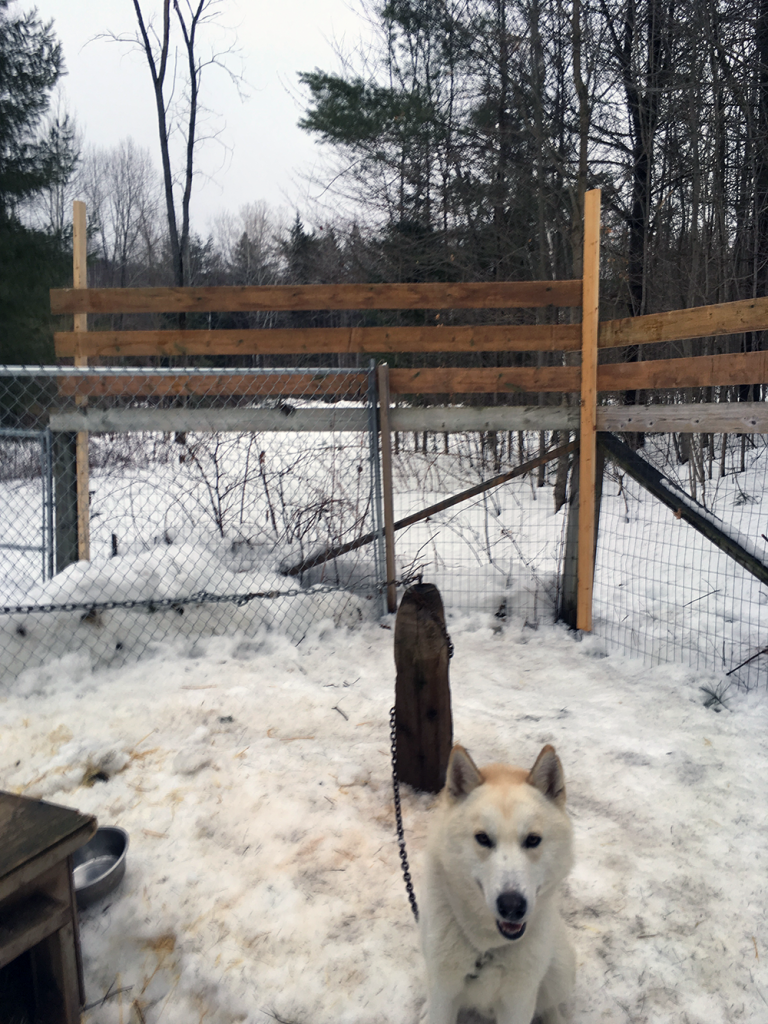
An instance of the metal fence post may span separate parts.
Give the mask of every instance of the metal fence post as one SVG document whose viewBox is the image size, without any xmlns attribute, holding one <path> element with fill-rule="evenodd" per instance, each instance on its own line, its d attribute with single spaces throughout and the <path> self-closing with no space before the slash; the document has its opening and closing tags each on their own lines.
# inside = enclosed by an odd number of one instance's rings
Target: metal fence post
<svg viewBox="0 0 768 1024">
<path fill-rule="evenodd" d="M 378 392 L 375 360 L 371 359 L 369 363 L 368 376 L 369 445 L 371 468 L 373 527 L 376 536 L 373 544 L 376 585 L 381 595 L 382 607 L 382 614 L 387 614 L 387 595 L 384 544 L 384 527 L 379 442 L 378 417 Z"/>
<path fill-rule="evenodd" d="M 53 433 L 52 451 L 55 516 L 55 572 L 60 572 L 78 560 L 77 461 L 76 463 L 77 436 L 75 432 L 64 431 Z"/>
<path fill-rule="evenodd" d="M 52 436 L 50 428 L 46 428 L 41 436 L 41 472 L 42 494 L 42 516 L 43 580 L 51 579 L 54 574 L 54 520 L 53 487 Z"/>
<path fill-rule="evenodd" d="M 384 523 L 386 576 L 387 612 L 393 614 L 397 609 L 395 550 L 391 445 L 389 417 L 390 392 L 389 385 L 389 367 L 387 363 L 380 363 L 377 369 L 379 392 L 379 429 L 381 449 L 381 459 Z"/>
</svg>

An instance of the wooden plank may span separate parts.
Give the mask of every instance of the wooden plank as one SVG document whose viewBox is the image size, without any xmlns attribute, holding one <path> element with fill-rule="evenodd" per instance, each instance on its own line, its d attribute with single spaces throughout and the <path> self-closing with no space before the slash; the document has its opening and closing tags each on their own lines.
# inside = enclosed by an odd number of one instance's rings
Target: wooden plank
<svg viewBox="0 0 768 1024">
<path fill-rule="evenodd" d="M 167 396 L 174 395 L 263 395 L 302 396 L 335 395 L 347 397 L 364 397 L 367 384 L 364 373 L 334 376 L 313 375 L 311 370 L 301 373 L 287 373 L 276 369 L 273 375 L 196 375 L 167 377 L 150 374 L 132 377 L 103 374 L 96 378 L 60 377 L 59 382 L 62 394 Z M 580 369 L 576 367 L 536 367 L 530 368 L 474 369 L 459 368 L 441 369 L 390 370 L 390 391 L 399 394 L 414 394 L 513 393 L 547 391 L 578 392 L 580 382 Z"/>
<path fill-rule="evenodd" d="M 659 471 L 635 453 L 618 438 L 609 433 L 600 433 L 599 442 L 611 459 L 644 487 L 660 501 L 673 511 L 676 517 L 688 523 L 730 557 L 764 584 L 768 585 L 768 566 L 762 562 L 719 528 L 710 516 L 704 514 L 706 510 L 697 511 L 692 498 L 688 497 L 687 502 L 681 501 L 680 495 L 669 489 L 667 480 Z"/>
<path fill-rule="evenodd" d="M 382 487 L 384 519 L 386 575 L 387 595 L 387 610 L 391 614 L 397 610 L 393 496 L 391 444 L 389 410 L 390 405 L 389 368 L 386 363 L 380 363 L 377 368 L 377 376 L 379 396 L 379 410 L 381 449 Z"/>
<path fill-rule="evenodd" d="M 426 431 L 450 433 L 472 431 L 518 431 L 522 430 L 547 431 L 579 429 L 579 412 L 577 408 L 563 405 L 537 406 L 500 406 L 433 406 L 395 407 L 390 410 L 390 428 L 394 431 Z"/>
<path fill-rule="evenodd" d="M 97 823 L 95 818 L 72 809 L 0 791 L 0 834 L 3 838 L 0 848 L 0 901 L 7 899 L 33 880 L 52 868 L 85 843 L 96 832 Z"/>
<path fill-rule="evenodd" d="M 396 772 L 398 780 L 424 792 L 438 793 L 443 787 L 452 744 L 452 719 L 449 677 L 449 650 L 442 599 L 438 590 L 433 584 L 418 584 L 409 588 L 403 596 L 396 618 L 394 643 L 396 670 L 395 697 L 395 726 L 397 759 Z"/>
<path fill-rule="evenodd" d="M 667 359 L 628 363 L 600 365 L 598 369 L 598 390 L 602 391 L 720 386 L 744 384 L 760 384 L 768 382 L 768 351 Z"/>
<path fill-rule="evenodd" d="M 592 630 L 592 602 L 594 570 L 595 523 L 596 437 L 598 320 L 599 316 L 600 226 L 600 190 L 595 189 L 584 194 L 584 231 L 581 398 L 579 477 L 578 562 L 577 628 L 586 631 Z"/>
<path fill-rule="evenodd" d="M 605 406 L 598 408 L 597 427 L 599 431 L 659 432 L 664 433 L 680 432 L 723 433 L 768 433 L 768 403 L 755 403 L 723 402 L 719 403 L 691 403 L 676 405 L 627 406 Z"/>
<path fill-rule="evenodd" d="M 78 560 L 90 561 L 90 503 L 88 437 L 87 433 L 79 432 L 76 439 L 76 471 Z M 75 200 L 73 204 L 73 280 L 74 288 L 87 293 L 87 237 L 86 206 L 84 202 Z M 85 340 L 88 329 L 87 314 L 81 313 L 74 316 L 73 346 L 74 366 L 88 366 L 88 361 Z M 78 402 L 83 403 L 88 399 L 80 398 Z"/>
<path fill-rule="evenodd" d="M 0 908 L 0 969 L 64 926 L 70 918 L 70 909 L 68 905 L 40 893 L 34 893 L 19 903 L 9 908 Z"/>
<path fill-rule="evenodd" d="M 174 376 L 143 374 L 139 371 L 135 376 L 109 375 L 77 377 L 73 375 L 58 378 L 60 394 L 67 396 L 86 395 L 94 397 L 125 396 L 161 397 L 195 395 L 216 396 L 272 396 L 276 398 L 330 396 L 365 400 L 367 393 L 367 377 L 365 373 L 331 375 L 314 373 L 310 370 L 297 373 L 282 372 L 277 368 L 273 374 L 194 374 L 184 375 L 183 371 Z"/>
<path fill-rule="evenodd" d="M 142 408 L 88 409 L 51 412 L 49 423 L 52 432 L 71 431 L 87 426 L 90 433 L 167 432 L 275 432 L 298 433 L 334 431 L 364 432 L 370 429 L 368 410 L 361 408 L 342 408 L 296 409 L 285 405 L 280 408 L 184 408 L 162 409 Z"/>
<path fill-rule="evenodd" d="M 54 433 L 78 431 L 86 426 L 90 433 L 165 432 L 284 432 L 295 433 L 332 431 L 357 432 L 369 430 L 368 413 L 362 409 L 292 409 L 288 408 L 172 409 L 131 408 L 101 409 L 88 408 L 50 413 L 49 426 Z M 655 432 L 768 433 L 768 403 L 724 403 L 641 406 L 602 406 L 597 409 L 597 430 Z M 390 430 L 405 431 L 459 432 L 499 430 L 559 431 L 579 428 L 579 409 L 562 406 L 499 406 L 491 407 L 433 406 L 390 409 Z"/>
<path fill-rule="evenodd" d="M 87 428 L 90 433 L 115 433 L 148 431 L 167 432 L 287 432 L 292 433 L 334 431 L 360 432 L 369 430 L 369 418 L 366 409 L 330 407 L 326 408 L 175 408 L 171 409 L 135 408 L 96 409 L 92 407 L 49 412 L 49 426 L 54 433 L 75 431 Z M 550 406 L 437 407 L 390 408 L 390 430 L 407 431 L 457 432 L 499 430 L 555 430 L 578 429 L 579 413 L 575 407 Z M 708 429 L 700 425 L 697 430 Z"/>
<path fill-rule="evenodd" d="M 484 325 L 381 328 L 334 328 L 219 330 L 92 331 L 85 340 L 70 332 L 56 332 L 54 336 L 56 353 L 61 358 L 73 355 L 76 349 L 93 356 L 145 357 L 152 356 L 167 358 L 182 355 L 242 355 L 348 353 L 378 354 L 406 352 L 578 351 L 580 346 L 579 325 L 558 324 L 554 325 Z"/>
<path fill-rule="evenodd" d="M 606 348 L 681 340 L 691 338 L 721 336 L 749 331 L 768 330 L 768 297 L 757 298 L 607 321 L 600 324 L 599 347 Z"/>
<path fill-rule="evenodd" d="M 36 1006 L 41 1020 L 54 1021 L 58 1024 L 81 1024 L 80 999 L 75 948 L 74 922 L 71 918 L 60 930 L 54 933 L 33 949 L 31 956 L 33 973 L 37 979 L 45 978 L 44 985 L 36 984 Z"/>
<path fill-rule="evenodd" d="M 321 285 L 238 286 L 188 288 L 137 288 L 91 289 L 86 292 L 77 289 L 51 289 L 51 312 L 55 314 L 81 313 L 214 312 L 239 312 L 294 310 L 498 308 L 530 308 L 550 305 L 567 307 L 581 305 L 581 282 L 577 280 L 557 281 L 436 283 L 335 284 Z"/>
<path fill-rule="evenodd" d="M 0 835 L 2 839 L 0 846 L 0 879 L 4 879 L 13 873 L 16 869 L 85 827 L 95 826 L 95 819 L 74 809 L 6 792 L 0 790 Z M 8 893 L 4 888 L 0 893 L 0 898 L 4 898 Z"/>
<path fill-rule="evenodd" d="M 311 371 L 301 374 L 281 373 L 277 368 L 273 376 L 255 377 L 244 372 L 242 376 L 213 374 L 166 377 L 139 373 L 133 378 L 105 374 L 96 378 L 58 378 L 62 395 L 106 396 L 111 395 L 266 395 L 286 387 L 285 395 L 336 394 L 363 394 L 364 374 L 327 379 L 335 383 L 323 385 L 323 377 L 314 378 Z M 753 352 L 619 364 L 604 364 L 597 367 L 597 387 L 600 392 L 637 389 L 759 384 L 768 382 L 768 352 Z M 533 393 L 538 392 L 579 392 L 582 371 L 577 367 L 552 367 L 466 368 L 390 370 L 390 389 L 395 394 Z"/>
<path fill-rule="evenodd" d="M 456 368 L 439 369 L 431 368 L 410 370 L 398 369 L 390 370 L 390 388 L 392 393 L 411 395 L 418 394 L 533 393 L 546 391 L 569 392 L 579 392 L 581 372 L 579 367 L 523 367 L 478 369 Z"/>
</svg>

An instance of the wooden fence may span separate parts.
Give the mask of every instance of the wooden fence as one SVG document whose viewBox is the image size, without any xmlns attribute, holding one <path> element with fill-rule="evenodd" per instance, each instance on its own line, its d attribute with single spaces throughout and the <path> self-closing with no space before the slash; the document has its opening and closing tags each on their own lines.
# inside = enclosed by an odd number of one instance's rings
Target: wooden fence
<svg viewBox="0 0 768 1024">
<path fill-rule="evenodd" d="M 76 202 L 74 220 L 75 288 L 51 291 L 51 312 L 74 315 L 74 330 L 55 333 L 56 357 L 72 357 L 76 366 L 86 366 L 91 358 L 174 358 L 192 356 L 283 356 L 290 355 L 430 353 L 449 355 L 484 353 L 559 353 L 561 364 L 548 366 L 391 368 L 380 380 L 382 393 L 399 396 L 557 393 L 579 395 L 580 504 L 578 534 L 578 629 L 591 630 L 595 527 L 596 431 L 605 429 L 639 431 L 768 432 L 768 404 L 641 406 L 599 405 L 600 392 L 763 384 L 768 382 L 768 351 L 621 362 L 599 362 L 600 350 L 768 330 L 768 297 L 599 322 L 600 194 L 596 189 L 585 195 L 583 280 L 464 283 L 307 285 L 185 288 L 88 289 L 85 278 L 85 205 Z M 191 329 L 88 331 L 87 314 L 253 312 L 257 311 L 527 309 L 545 307 L 581 309 L 581 322 L 545 324 L 213 330 Z M 179 376 L 172 382 L 142 367 L 127 392 L 125 379 L 105 372 L 95 386 L 91 378 L 68 377 L 60 389 L 85 407 L 89 396 L 216 393 L 232 395 L 280 394 L 309 396 L 322 394 L 323 383 L 310 371 L 289 375 L 277 368 L 271 377 L 243 374 Z M 88 558 L 88 491 L 87 432 L 79 430 L 77 449 L 79 557 Z M 389 593 L 393 599 L 394 552 L 390 509 L 387 516 Z M 389 410 L 385 400 L 381 418 L 386 478 Z M 350 395 L 365 390 L 364 373 L 346 379 Z M 488 429 L 502 408 L 484 411 Z"/>
</svg>

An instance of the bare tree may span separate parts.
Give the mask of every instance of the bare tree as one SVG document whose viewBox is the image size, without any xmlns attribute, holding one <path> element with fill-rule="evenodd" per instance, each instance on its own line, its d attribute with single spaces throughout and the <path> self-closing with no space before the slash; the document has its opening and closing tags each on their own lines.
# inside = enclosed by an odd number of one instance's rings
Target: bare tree
<svg viewBox="0 0 768 1024">
<path fill-rule="evenodd" d="M 243 204 L 235 214 L 228 211 L 223 212 L 214 219 L 213 230 L 214 243 L 233 278 L 232 284 L 265 284 L 273 282 L 277 274 L 280 236 L 286 229 L 264 201 Z"/>
<path fill-rule="evenodd" d="M 133 0 L 138 29 L 134 36 L 107 35 L 114 41 L 136 45 L 143 52 L 149 68 L 154 94 L 162 168 L 164 194 L 174 282 L 178 287 L 189 284 L 190 211 L 196 146 L 201 140 L 199 129 L 201 112 L 200 93 L 204 70 L 214 66 L 223 70 L 239 90 L 243 78 L 227 68 L 226 59 L 232 55 L 232 48 L 221 51 L 210 49 L 202 56 L 200 37 L 205 28 L 219 22 L 223 0 L 161 0 L 161 25 L 157 27 L 153 18 L 145 14 L 147 4 L 141 0 Z M 183 159 L 178 174 L 174 170 L 171 148 L 172 135 L 178 130 L 183 138 Z M 181 190 L 180 207 L 176 206 L 176 186 Z"/>
<path fill-rule="evenodd" d="M 143 274 L 157 264 L 157 255 L 161 242 L 158 223 L 162 205 L 161 183 L 148 150 L 140 148 L 129 137 L 113 149 L 90 149 L 86 151 L 78 177 L 80 190 L 91 214 L 97 257 L 102 268 L 105 285 L 123 287 L 133 284 L 137 274 Z"/>
</svg>

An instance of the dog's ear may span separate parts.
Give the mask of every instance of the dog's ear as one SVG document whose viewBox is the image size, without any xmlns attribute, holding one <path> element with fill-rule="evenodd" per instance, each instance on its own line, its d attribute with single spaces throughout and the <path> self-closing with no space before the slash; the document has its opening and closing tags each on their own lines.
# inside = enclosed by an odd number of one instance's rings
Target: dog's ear
<svg viewBox="0 0 768 1024">
<path fill-rule="evenodd" d="M 539 754 L 534 765 L 529 774 L 527 782 L 560 807 L 564 807 L 566 799 L 566 794 L 564 774 L 561 762 L 554 749 L 551 745 L 545 745 Z"/>
<path fill-rule="evenodd" d="M 462 799 L 467 796 L 483 782 L 483 777 L 467 751 L 462 746 L 457 744 L 452 749 L 446 773 L 446 788 L 451 799 L 455 801 Z"/>
</svg>

